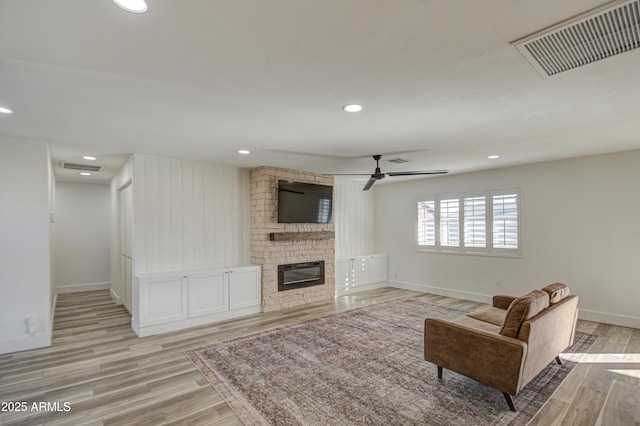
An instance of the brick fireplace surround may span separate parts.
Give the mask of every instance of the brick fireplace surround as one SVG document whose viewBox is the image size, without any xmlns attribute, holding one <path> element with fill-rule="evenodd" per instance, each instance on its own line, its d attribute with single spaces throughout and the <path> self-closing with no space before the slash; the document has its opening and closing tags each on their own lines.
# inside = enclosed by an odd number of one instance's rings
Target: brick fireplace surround
<svg viewBox="0 0 640 426">
<path fill-rule="evenodd" d="M 277 219 L 278 180 L 286 180 L 333 186 L 333 177 L 286 169 L 269 167 L 259 167 L 250 170 L 251 226 L 251 262 L 262 266 L 262 311 L 266 312 L 333 298 L 335 293 L 334 264 L 334 238 L 322 239 L 296 239 L 277 241 L 270 241 L 270 233 L 306 233 L 334 231 L 334 224 L 278 224 Z M 325 260 L 325 284 L 278 292 L 278 281 L 277 265 L 282 264 L 318 261 Z"/>
</svg>

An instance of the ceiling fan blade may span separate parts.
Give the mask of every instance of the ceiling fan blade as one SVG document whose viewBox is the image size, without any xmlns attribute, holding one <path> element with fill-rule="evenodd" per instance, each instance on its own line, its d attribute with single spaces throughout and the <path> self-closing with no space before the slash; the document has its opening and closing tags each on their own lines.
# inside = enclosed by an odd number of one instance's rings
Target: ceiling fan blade
<svg viewBox="0 0 640 426">
<path fill-rule="evenodd" d="M 432 170 L 428 171 L 417 171 L 395 172 L 388 172 L 387 175 L 390 176 L 400 176 L 421 175 L 443 174 L 445 174 L 449 172 L 448 170 Z"/>
<path fill-rule="evenodd" d="M 370 189 L 372 185 L 376 182 L 376 179 L 372 178 L 370 178 L 368 182 L 366 184 L 363 189 L 363 191 L 366 191 Z"/>
<path fill-rule="evenodd" d="M 325 174 L 323 175 L 330 176 L 369 176 L 372 174 L 370 173 L 336 173 L 334 174 Z"/>
</svg>

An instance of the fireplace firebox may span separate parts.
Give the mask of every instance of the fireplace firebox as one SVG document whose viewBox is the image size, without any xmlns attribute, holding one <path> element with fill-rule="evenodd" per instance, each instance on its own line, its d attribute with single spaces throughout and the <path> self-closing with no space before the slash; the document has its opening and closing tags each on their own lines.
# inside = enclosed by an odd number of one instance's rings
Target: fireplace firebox
<svg viewBox="0 0 640 426">
<path fill-rule="evenodd" d="M 318 285 L 325 284 L 325 261 L 316 261 L 314 262 L 306 262 L 290 264 L 278 265 L 278 291 L 282 291 Z"/>
</svg>

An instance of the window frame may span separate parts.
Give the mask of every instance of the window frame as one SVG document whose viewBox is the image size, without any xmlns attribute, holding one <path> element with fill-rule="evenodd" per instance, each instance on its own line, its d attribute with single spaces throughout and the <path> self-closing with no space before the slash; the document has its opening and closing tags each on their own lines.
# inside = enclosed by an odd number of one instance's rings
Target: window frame
<svg viewBox="0 0 640 426">
<path fill-rule="evenodd" d="M 469 254 L 487 254 L 490 244 L 491 227 L 490 222 L 491 214 L 492 212 L 489 205 L 487 193 L 489 191 L 477 191 L 475 192 L 460 193 L 460 197 L 462 204 L 462 226 L 461 226 L 463 233 L 466 233 L 464 202 L 466 199 L 473 198 L 484 198 L 485 204 L 484 220 L 485 230 L 485 243 L 484 247 L 468 246 L 467 245 L 463 234 L 462 245 L 464 253 Z"/>
<path fill-rule="evenodd" d="M 449 193 L 447 194 L 442 194 L 437 197 L 436 208 L 436 246 L 439 252 L 446 253 L 457 253 L 461 252 L 463 243 L 462 239 L 461 208 L 460 198 L 459 194 L 453 193 Z M 451 200 L 456 198 L 458 202 L 458 216 L 457 220 L 458 232 L 458 246 L 444 245 L 442 244 L 441 235 L 442 216 L 441 203 L 444 200 Z"/>
<path fill-rule="evenodd" d="M 433 252 L 437 251 L 439 236 L 438 223 L 437 216 L 436 212 L 439 211 L 439 207 L 437 197 L 427 196 L 429 197 L 420 197 L 415 199 L 414 206 L 414 216 L 415 214 L 414 222 L 415 226 L 414 235 L 414 239 L 417 251 L 422 251 Z M 434 210 L 434 245 L 421 245 L 419 241 L 419 223 L 420 219 L 419 216 L 418 203 L 422 202 L 433 202 Z"/>
<path fill-rule="evenodd" d="M 522 213 L 521 204 L 522 206 L 520 188 L 507 188 L 505 189 L 493 190 L 489 191 L 491 211 L 491 231 L 490 248 L 490 252 L 492 256 L 513 257 L 522 257 L 521 221 Z M 494 204 L 493 196 L 513 195 L 511 194 L 516 194 L 517 229 L 517 240 L 518 244 L 517 248 L 498 248 L 494 247 L 494 242 L 493 238 L 494 230 L 493 224 L 494 220 L 493 202 Z"/>
<path fill-rule="evenodd" d="M 453 193 L 416 197 L 414 201 L 414 240 L 416 251 L 429 253 L 452 254 L 474 255 L 496 257 L 522 258 L 523 249 L 521 224 L 522 214 L 522 198 L 520 188 L 511 187 L 507 188 L 480 191 Z M 493 234 L 494 216 L 493 208 L 494 196 L 509 195 L 516 195 L 517 229 L 518 248 L 494 248 Z M 465 218 L 464 199 L 475 197 L 485 197 L 485 247 L 473 247 L 465 245 Z M 441 200 L 448 200 L 458 198 L 458 230 L 459 246 L 442 246 L 440 237 L 441 225 Z M 435 245 L 421 245 L 418 240 L 419 222 L 418 202 L 434 202 Z"/>
</svg>

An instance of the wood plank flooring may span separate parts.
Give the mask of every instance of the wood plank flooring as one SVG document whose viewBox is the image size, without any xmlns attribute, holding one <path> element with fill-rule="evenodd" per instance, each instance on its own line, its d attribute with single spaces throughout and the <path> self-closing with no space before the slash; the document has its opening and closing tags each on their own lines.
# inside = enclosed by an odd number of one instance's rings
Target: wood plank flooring
<svg viewBox="0 0 640 426">
<path fill-rule="evenodd" d="M 53 347 L 0 356 L 0 401 L 27 402 L 27 412 L 0 412 L 0 425 L 162 425 L 169 424 L 208 425 L 241 425 L 240 420 L 184 355 L 185 350 L 279 326 L 298 322 L 350 309 L 404 297 L 419 297 L 440 304 L 474 310 L 482 305 L 474 302 L 390 288 L 383 288 L 275 312 L 256 314 L 234 320 L 138 339 L 130 329 L 130 317 L 124 308 L 113 303 L 107 291 L 65 294 L 59 295 L 55 314 Z M 531 424 L 640 425 L 640 330 L 579 320 L 579 330 L 599 336 L 586 360 L 577 366 Z M 35 406 L 42 410 L 32 410 L 33 404 L 48 403 L 48 407 Z M 70 410 L 65 411 L 64 402 L 69 404 Z"/>
</svg>

